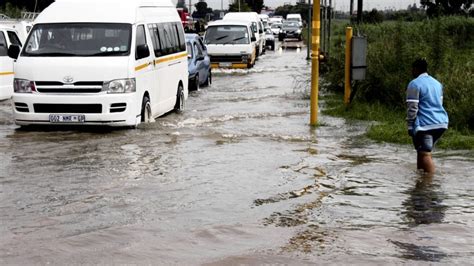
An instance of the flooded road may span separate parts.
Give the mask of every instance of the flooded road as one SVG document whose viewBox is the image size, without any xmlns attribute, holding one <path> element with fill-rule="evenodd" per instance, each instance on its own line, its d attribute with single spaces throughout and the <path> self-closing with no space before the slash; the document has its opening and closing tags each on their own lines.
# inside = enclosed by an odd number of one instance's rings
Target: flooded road
<svg viewBox="0 0 474 266">
<path fill-rule="evenodd" d="M 11 108 L 8 102 L 0 102 L 0 264 L 192 264 L 217 265 L 240 264 L 371 264 L 423 263 L 470 264 L 474 259 L 474 188 L 472 184 L 474 155 L 466 152 L 437 151 L 434 158 L 439 170 L 432 179 L 422 178 L 415 170 L 415 155 L 411 147 L 373 143 L 362 136 L 368 125 L 320 115 L 321 126 L 313 131 L 309 126 L 309 101 L 304 98 L 300 88 L 295 88 L 295 77 L 307 74 L 310 68 L 304 59 L 307 53 L 288 50 L 264 55 L 250 71 L 216 70 L 212 86 L 191 94 L 184 114 L 171 113 L 135 130 L 97 130 L 79 131 L 55 130 L 23 131 L 12 123 Z"/>
</svg>

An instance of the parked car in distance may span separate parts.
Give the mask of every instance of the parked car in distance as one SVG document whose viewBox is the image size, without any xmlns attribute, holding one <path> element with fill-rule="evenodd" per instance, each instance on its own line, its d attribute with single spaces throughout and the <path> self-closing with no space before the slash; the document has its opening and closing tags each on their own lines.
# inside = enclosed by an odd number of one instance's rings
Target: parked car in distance
<svg viewBox="0 0 474 266">
<path fill-rule="evenodd" d="M 252 28 L 252 22 L 248 21 L 219 20 L 214 22 L 209 23 L 204 36 L 204 42 L 207 47 L 208 55 L 210 56 L 212 68 L 251 68 L 255 63 L 258 47 L 255 34 Z"/>
<path fill-rule="evenodd" d="M 280 32 L 278 37 L 279 41 L 282 41 L 288 38 L 295 38 L 299 41 L 303 40 L 302 39 L 302 34 L 301 36 L 302 31 L 300 26 L 298 22 L 294 21 L 285 21 L 282 26 L 282 28 Z"/>
<path fill-rule="evenodd" d="M 207 53 L 207 49 L 203 42 L 201 38 L 198 34 L 185 34 L 188 56 L 189 90 L 199 90 L 200 85 L 209 86 L 212 82 L 212 77 L 210 59 Z"/>
<path fill-rule="evenodd" d="M 0 100 L 5 100 L 11 98 L 13 94 L 13 77 L 14 79 L 13 59 L 8 56 L 8 48 L 12 45 L 22 46 L 22 44 L 17 33 L 13 28 L 5 27 L 0 27 Z"/>
<path fill-rule="evenodd" d="M 270 50 L 274 51 L 275 49 L 275 38 L 272 31 L 270 27 L 267 27 L 265 30 L 266 46 L 270 48 Z"/>
<path fill-rule="evenodd" d="M 276 22 L 271 25 L 271 30 L 273 34 L 273 35 L 277 35 L 278 36 L 281 30 L 283 24 L 278 22 Z"/>
</svg>

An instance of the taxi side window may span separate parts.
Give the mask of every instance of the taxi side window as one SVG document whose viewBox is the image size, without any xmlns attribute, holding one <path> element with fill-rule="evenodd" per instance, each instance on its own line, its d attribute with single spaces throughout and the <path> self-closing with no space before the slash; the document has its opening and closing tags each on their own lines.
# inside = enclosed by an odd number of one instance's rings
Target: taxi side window
<svg viewBox="0 0 474 266">
<path fill-rule="evenodd" d="M 185 44 L 185 40 L 184 31 L 182 27 L 179 22 L 175 22 L 174 25 L 174 26 L 176 30 L 177 35 L 179 43 L 178 52 L 181 52 L 186 50 Z"/>
<path fill-rule="evenodd" d="M 156 57 L 163 56 L 175 53 L 180 52 L 186 51 L 186 46 L 184 32 L 180 26 L 178 22 L 170 22 L 166 23 L 160 23 L 152 24 L 148 25 L 149 34 L 150 34 L 152 43 L 154 48 L 154 52 Z"/>
<path fill-rule="evenodd" d="M 176 53 L 180 51 L 180 48 L 178 36 L 175 26 L 171 23 L 167 23 L 165 24 L 166 26 L 167 32 L 169 35 L 171 42 L 171 53 Z"/>
<path fill-rule="evenodd" d="M 163 55 L 162 49 L 159 32 L 158 29 L 158 25 L 156 24 L 150 24 L 148 27 L 154 49 L 155 56 L 158 57 Z"/>
<path fill-rule="evenodd" d="M 20 40 L 16 33 L 12 31 L 8 31 L 7 33 L 10 40 L 11 44 L 16 45 L 21 47 L 22 45 L 21 41 Z"/>
<path fill-rule="evenodd" d="M 147 44 L 146 39 L 145 29 L 144 25 L 139 25 L 138 27 L 137 25 L 136 38 L 136 45 L 137 51 L 139 47 Z M 136 50 L 135 58 L 138 59 L 136 60 L 141 59 Z"/>
<path fill-rule="evenodd" d="M 163 55 L 165 55 L 173 53 L 174 48 L 173 47 L 173 42 L 170 30 L 167 23 L 162 23 L 158 25 L 159 33 L 161 42 L 162 52 L 163 50 Z"/>
<path fill-rule="evenodd" d="M 8 49 L 6 40 L 3 32 L 0 32 L 0 56 L 7 56 L 7 51 Z"/>
</svg>

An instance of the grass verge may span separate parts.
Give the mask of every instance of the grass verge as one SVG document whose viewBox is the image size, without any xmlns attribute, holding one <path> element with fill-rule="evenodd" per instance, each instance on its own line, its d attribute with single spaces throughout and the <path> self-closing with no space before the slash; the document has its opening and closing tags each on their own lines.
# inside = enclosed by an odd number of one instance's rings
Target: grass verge
<svg viewBox="0 0 474 266">
<path fill-rule="evenodd" d="M 366 133 L 367 137 L 378 142 L 385 142 L 401 144 L 412 144 L 411 138 L 407 135 L 404 110 L 391 109 L 381 104 L 353 102 L 350 106 L 346 108 L 343 103 L 343 95 L 339 94 L 327 94 L 321 96 L 321 100 L 325 103 L 326 107 L 322 110 L 323 114 L 344 118 L 350 120 L 354 120 L 375 121 L 375 123 L 369 127 Z M 474 150 L 474 134 L 471 132 L 461 132 L 454 129 L 448 129 L 437 145 L 438 148 L 447 149 L 453 149 Z"/>
</svg>

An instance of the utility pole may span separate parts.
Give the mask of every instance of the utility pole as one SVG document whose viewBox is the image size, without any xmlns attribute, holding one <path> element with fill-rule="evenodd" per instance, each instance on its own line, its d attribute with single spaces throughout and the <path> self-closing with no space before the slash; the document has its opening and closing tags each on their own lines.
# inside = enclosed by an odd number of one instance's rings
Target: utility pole
<svg viewBox="0 0 474 266">
<path fill-rule="evenodd" d="M 349 11 L 350 17 L 352 17 L 354 8 L 354 0 L 350 0 L 350 13 Z"/>
<path fill-rule="evenodd" d="M 312 52 L 311 59 L 312 57 L 311 76 L 311 88 L 310 103 L 311 107 L 310 118 L 310 126 L 316 126 L 318 122 L 318 105 L 319 83 L 319 61 L 320 53 L 319 55 L 320 33 L 320 0 L 314 0 L 313 6 L 312 35 Z"/>
<path fill-rule="evenodd" d="M 321 50 L 324 56 L 326 54 L 327 42 L 327 0 L 323 0 L 322 14 L 322 18 L 321 16 L 322 22 L 322 30 L 321 43 L 322 41 L 320 52 Z"/>
<path fill-rule="evenodd" d="M 191 13 L 192 4 L 192 0 L 189 0 L 189 9 L 188 13 L 191 14 L 192 12 Z"/>
<path fill-rule="evenodd" d="M 359 25 L 362 21 L 363 5 L 363 0 L 358 0 L 357 11 L 357 22 Z"/>
<path fill-rule="evenodd" d="M 311 34 L 312 24 L 312 13 L 311 0 L 308 0 L 308 20 L 307 24 L 308 30 L 307 50 L 307 58 L 305 59 L 309 60 L 311 59 L 310 50 L 311 50 L 312 38 Z"/>
<path fill-rule="evenodd" d="M 328 30 L 328 41 L 327 46 L 328 44 L 328 50 L 326 55 L 329 59 L 330 50 L 331 46 L 331 33 L 332 17 L 333 13 L 332 12 L 332 0 L 329 0 L 329 16 L 328 25 L 329 23 Z"/>
</svg>

